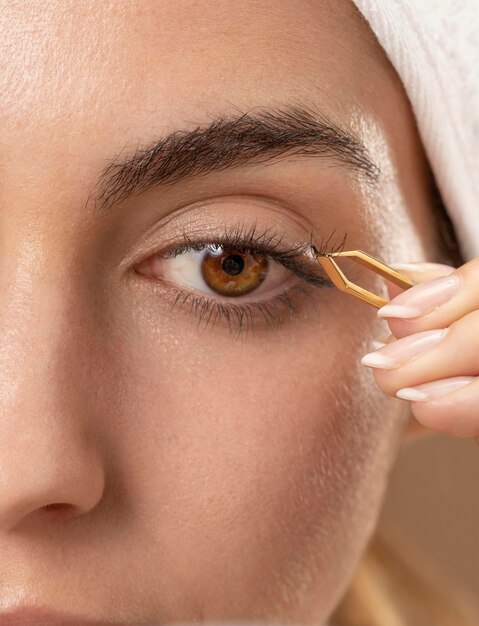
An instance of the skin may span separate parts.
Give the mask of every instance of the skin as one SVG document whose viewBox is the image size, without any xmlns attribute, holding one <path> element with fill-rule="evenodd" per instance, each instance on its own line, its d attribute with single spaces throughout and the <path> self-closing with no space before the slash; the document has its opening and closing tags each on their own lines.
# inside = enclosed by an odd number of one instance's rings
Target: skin
<svg viewBox="0 0 479 626">
<path fill-rule="evenodd" d="M 206 231 L 210 218 L 228 224 L 238 211 L 291 232 L 307 221 L 327 237 L 336 227 L 338 240 L 347 229 L 347 249 L 362 249 L 386 262 L 435 260 L 435 218 L 430 202 L 427 164 L 403 88 L 368 28 L 349 1 L 276 1 L 272 6 L 257 2 L 114 2 L 7 2 L 0 13 L 1 214 L 0 395 L 0 607 L 4 610 L 20 604 L 35 604 L 110 621 L 144 622 L 262 619 L 323 623 L 339 601 L 374 529 L 392 464 L 404 439 L 422 432 L 407 403 L 380 389 L 371 371 L 360 363 L 372 340 L 390 329 L 372 307 L 335 289 L 314 291 L 319 315 L 303 300 L 295 317 L 274 330 L 262 326 L 254 336 L 231 339 L 224 322 L 200 333 L 188 308 L 171 312 L 160 290 L 133 269 L 178 234 L 178 225 L 157 226 L 164 217 L 203 198 L 220 199 L 197 224 Z M 319 159 L 291 160 L 228 170 L 130 198 L 101 220 L 83 207 L 104 163 L 125 147 L 229 111 L 232 103 L 243 108 L 301 100 L 322 109 L 362 139 L 382 170 L 381 181 L 376 189 Z M 380 277 L 357 274 L 366 288 L 387 295 Z M 263 200 L 246 206 L 241 195 L 276 199 L 278 212 Z M 226 195 L 234 205 L 221 204 Z"/>
<path fill-rule="evenodd" d="M 477 287 L 477 277 L 479 273 L 479 258 L 474 258 L 453 271 L 421 268 L 405 271 L 412 279 L 419 283 L 431 282 L 432 287 L 438 278 L 445 275 L 458 276 L 460 288 L 449 299 L 433 310 L 428 305 L 424 310 L 423 314 L 413 318 L 385 317 L 391 331 L 385 343 L 403 345 L 411 338 L 421 337 L 424 332 L 436 329 L 448 329 L 448 334 L 438 343 L 411 358 L 408 354 L 397 367 L 374 367 L 374 378 L 379 387 L 388 395 L 395 396 L 400 389 L 411 388 L 431 393 L 431 397 L 410 402 L 412 418 L 405 434 L 427 434 L 433 431 L 455 437 L 471 437 L 479 445 L 479 421 L 477 417 L 477 402 L 479 398 L 479 370 L 477 330 L 478 325 L 479 291 Z M 397 287 L 389 285 L 390 305 L 407 305 L 415 296 L 417 288 L 412 287 L 400 296 Z M 463 378 L 467 384 L 455 391 L 445 392 L 442 384 L 458 377 Z M 386 349 L 380 348 L 376 353 L 385 355 Z"/>
</svg>

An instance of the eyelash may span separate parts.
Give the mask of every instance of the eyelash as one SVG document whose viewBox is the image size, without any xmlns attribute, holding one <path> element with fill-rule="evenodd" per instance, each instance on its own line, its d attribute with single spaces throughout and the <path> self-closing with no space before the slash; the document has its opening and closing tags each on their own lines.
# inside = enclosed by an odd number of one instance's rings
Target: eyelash
<svg viewBox="0 0 479 626">
<path fill-rule="evenodd" d="M 201 239 L 192 239 L 185 230 L 182 231 L 180 243 L 156 255 L 163 259 L 171 258 L 192 251 L 200 252 L 207 247 L 214 248 L 220 247 L 233 249 L 237 252 L 259 255 L 278 263 L 300 278 L 302 282 L 264 302 L 248 302 L 241 304 L 223 302 L 185 290 L 178 291 L 173 302 L 172 309 L 181 301 L 191 300 L 191 310 L 198 319 L 197 327 L 206 319 L 206 327 L 213 319 L 213 326 L 221 315 L 228 325 L 231 334 L 236 327 L 239 336 L 243 331 L 254 331 L 255 314 L 260 314 L 271 327 L 281 322 L 281 305 L 285 305 L 291 314 L 298 312 L 288 293 L 294 290 L 301 290 L 304 295 L 311 296 L 310 292 L 305 288 L 307 284 L 316 287 L 333 287 L 331 280 L 319 275 L 320 267 L 305 259 L 307 254 L 320 255 L 338 252 L 344 249 L 347 232 L 338 247 L 330 247 L 329 242 L 336 231 L 334 230 L 325 242 L 318 247 L 312 243 L 314 234 L 310 233 L 310 240 L 291 246 L 282 245 L 283 235 L 269 228 L 259 231 L 256 222 L 246 231 L 243 224 L 239 224 L 230 229 L 226 228 L 221 236 L 214 235 Z"/>
</svg>

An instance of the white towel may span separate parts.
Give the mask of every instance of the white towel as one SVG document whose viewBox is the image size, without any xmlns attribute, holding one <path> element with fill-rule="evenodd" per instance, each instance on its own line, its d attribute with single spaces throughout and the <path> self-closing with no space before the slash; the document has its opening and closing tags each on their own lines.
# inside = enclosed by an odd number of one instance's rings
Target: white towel
<svg viewBox="0 0 479 626">
<path fill-rule="evenodd" d="M 403 83 L 417 121 L 420 135 L 446 209 L 454 226 L 463 257 L 467 261 L 479 255 L 479 0 L 352 0 L 368 22 Z"/>
</svg>

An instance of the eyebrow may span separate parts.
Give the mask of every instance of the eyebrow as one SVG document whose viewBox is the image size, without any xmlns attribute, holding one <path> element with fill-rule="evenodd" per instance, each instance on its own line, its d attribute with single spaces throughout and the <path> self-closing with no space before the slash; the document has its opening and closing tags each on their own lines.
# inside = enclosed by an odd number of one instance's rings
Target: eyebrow
<svg viewBox="0 0 479 626">
<path fill-rule="evenodd" d="M 380 172 L 379 166 L 372 161 L 364 144 L 351 133 L 333 123 L 325 115 L 302 104 L 292 104 L 283 108 L 254 107 L 245 113 L 216 117 L 209 124 L 196 127 L 190 130 L 179 129 L 144 147 L 137 146 L 133 155 L 121 160 L 121 152 L 102 170 L 86 204 L 94 202 L 95 212 L 101 212 L 120 202 L 154 187 L 177 183 L 194 176 L 204 176 L 213 172 L 251 164 L 277 162 L 278 157 L 288 158 L 294 156 L 325 157 L 372 182 L 377 182 Z"/>
</svg>

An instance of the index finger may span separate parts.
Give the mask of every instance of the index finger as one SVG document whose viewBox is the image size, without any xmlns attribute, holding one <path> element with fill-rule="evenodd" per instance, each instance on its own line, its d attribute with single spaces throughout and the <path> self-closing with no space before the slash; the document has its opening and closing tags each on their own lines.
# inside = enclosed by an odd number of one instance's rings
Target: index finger
<svg viewBox="0 0 479 626">
<path fill-rule="evenodd" d="M 400 291 L 389 303 L 377 311 L 378 317 L 386 320 L 393 335 L 398 338 L 415 333 L 436 328 L 445 328 L 458 319 L 479 308 L 479 256 L 447 274 L 427 279 L 406 290 L 402 291 L 387 281 L 388 290 L 391 294 Z M 417 282 L 417 277 L 412 276 L 411 272 L 397 269 Z"/>
</svg>

